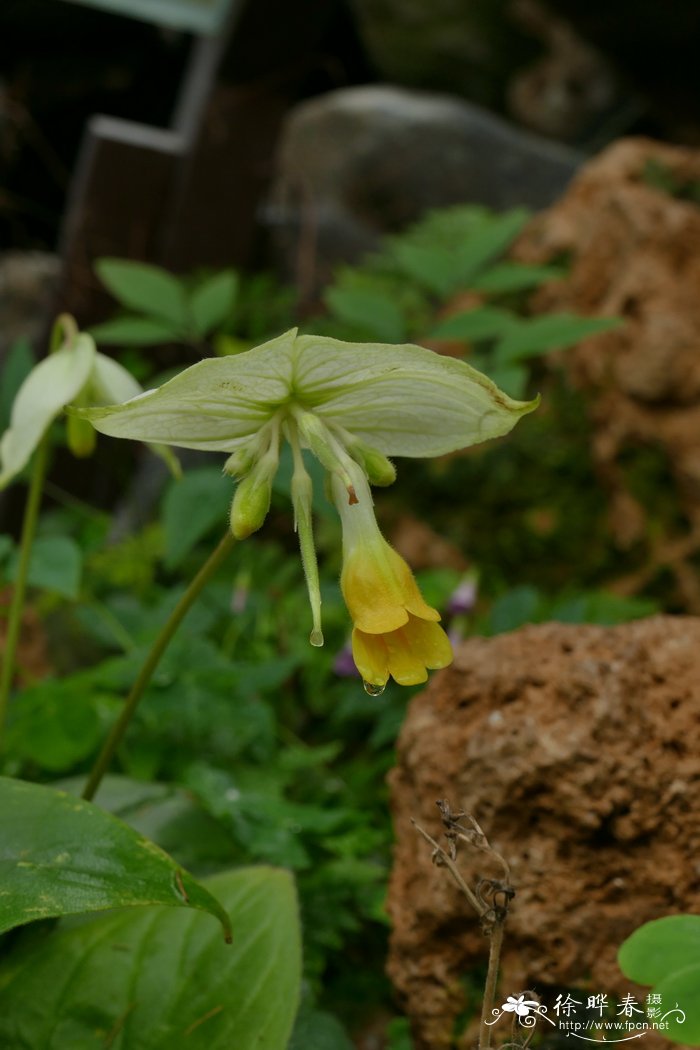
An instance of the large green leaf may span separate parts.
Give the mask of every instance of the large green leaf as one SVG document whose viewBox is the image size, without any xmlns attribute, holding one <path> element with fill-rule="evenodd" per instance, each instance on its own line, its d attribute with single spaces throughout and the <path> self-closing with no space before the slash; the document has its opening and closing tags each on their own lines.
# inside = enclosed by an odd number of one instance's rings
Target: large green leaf
<svg viewBox="0 0 700 1050">
<path fill-rule="evenodd" d="M 36 920 L 118 907 L 155 904 L 203 909 L 220 920 L 229 936 L 228 918 L 214 897 L 158 847 L 97 806 L 49 787 L 0 777 L 0 932 Z"/>
<path fill-rule="evenodd" d="M 298 1004 L 301 968 L 299 923 L 293 882 L 287 871 L 254 867 L 221 874 L 207 881 L 208 888 L 224 903 L 235 931 L 233 943 L 225 946 L 213 923 L 200 914 L 158 907 L 112 914 L 76 924 L 67 922 L 42 940 L 25 943 L 0 965 L 0 1045 L 24 1050 L 156 1050 L 285 1050 Z"/>
<path fill-rule="evenodd" d="M 185 326 L 187 319 L 187 308 L 186 295 L 182 284 L 177 278 L 161 268 L 139 262 L 104 257 L 96 262 L 95 269 L 102 282 L 122 305 L 141 312 L 150 317 L 161 319 L 179 326 Z"/>
</svg>

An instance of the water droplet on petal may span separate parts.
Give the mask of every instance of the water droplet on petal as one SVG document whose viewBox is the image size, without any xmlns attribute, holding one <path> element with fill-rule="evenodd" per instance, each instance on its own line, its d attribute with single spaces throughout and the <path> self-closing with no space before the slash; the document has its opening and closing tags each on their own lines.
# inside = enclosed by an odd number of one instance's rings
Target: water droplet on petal
<svg viewBox="0 0 700 1050">
<path fill-rule="evenodd" d="M 366 693 L 371 696 L 378 696 L 382 695 L 385 690 L 385 685 L 379 685 L 370 683 L 366 681 L 363 681 L 363 686 Z"/>
<path fill-rule="evenodd" d="M 315 647 L 322 647 L 324 644 L 324 639 L 322 631 L 318 629 L 311 630 L 311 632 L 309 640 L 311 645 Z"/>
</svg>

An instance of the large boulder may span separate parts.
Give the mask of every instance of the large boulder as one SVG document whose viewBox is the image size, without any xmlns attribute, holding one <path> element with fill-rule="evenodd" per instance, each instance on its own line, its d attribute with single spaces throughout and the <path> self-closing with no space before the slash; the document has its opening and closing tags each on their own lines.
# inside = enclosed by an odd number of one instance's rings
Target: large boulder
<svg viewBox="0 0 700 1050">
<path fill-rule="evenodd" d="M 560 195 L 575 172 L 580 158 L 574 151 L 521 131 L 477 106 L 455 98 L 389 86 L 366 86 L 335 91 L 302 103 L 290 113 L 280 141 L 277 175 L 266 214 L 289 274 L 314 264 L 316 281 L 327 279 L 336 262 L 354 260 L 376 246 L 382 233 L 399 230 L 431 208 L 466 202 L 480 203 L 499 209 L 522 205 L 539 208 L 550 204 Z"/>
<path fill-rule="evenodd" d="M 476 918 L 444 868 L 432 865 L 430 850 L 410 823 L 413 817 L 436 839 L 442 838 L 436 800 L 443 798 L 474 815 L 493 845 L 509 862 L 516 891 L 505 933 L 500 1002 L 526 989 L 535 989 L 551 1012 L 556 992 L 621 995 L 631 988 L 617 967 L 616 952 L 623 940 L 643 922 L 672 913 L 700 911 L 700 763 L 697 744 L 700 721 L 700 619 L 658 617 L 612 628 L 545 624 L 489 639 L 475 638 L 460 645 L 453 666 L 433 678 L 427 690 L 414 698 L 399 739 L 397 766 L 390 777 L 397 843 L 388 904 L 393 924 L 389 972 L 413 1025 L 418 1049 L 435 1050 L 452 1047 L 455 1021 L 465 1008 L 464 976 L 483 966 L 488 948 Z M 458 861 L 469 881 L 497 874 L 480 853 L 463 848 Z"/>
</svg>

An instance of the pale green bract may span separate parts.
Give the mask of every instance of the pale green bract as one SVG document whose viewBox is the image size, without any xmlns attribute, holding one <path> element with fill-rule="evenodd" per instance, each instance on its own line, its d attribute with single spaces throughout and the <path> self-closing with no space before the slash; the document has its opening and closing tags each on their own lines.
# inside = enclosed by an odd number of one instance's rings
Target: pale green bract
<svg viewBox="0 0 700 1050">
<path fill-rule="evenodd" d="M 81 399 L 85 402 L 110 403 L 120 402 L 132 398 L 141 392 L 141 387 L 126 369 L 97 351 L 93 339 L 87 334 L 79 333 L 68 343 L 36 365 L 22 384 L 13 403 L 9 426 L 0 440 L 0 488 L 4 487 L 24 468 L 53 420 L 69 405 Z"/>
<path fill-rule="evenodd" d="M 223 469 L 240 479 L 231 506 L 231 532 L 240 540 L 260 528 L 268 512 L 282 439 L 289 440 L 294 460 L 291 494 L 313 617 L 312 644 L 322 645 L 320 588 L 312 529 L 312 485 L 301 451 L 309 448 L 335 481 L 331 488 L 343 522 L 361 518 L 368 535 L 379 535 L 368 484 L 387 485 L 396 475 L 388 456 L 435 456 L 506 434 L 521 416 L 535 409 L 539 401 L 517 402 L 498 389 L 491 380 L 462 362 L 414 345 L 354 344 L 317 336 L 298 335 L 296 328 L 246 353 L 221 359 L 207 359 L 187 369 L 156 390 L 141 395 L 122 405 L 72 410 L 107 435 L 230 454 Z M 445 666 L 442 648 L 438 662 L 426 651 L 424 666 Z M 369 580 L 365 587 L 369 594 L 382 581 Z M 387 675 L 377 672 L 373 686 L 383 684 Z M 385 571 L 386 580 L 396 568 L 396 557 Z M 411 680 L 421 680 L 412 664 Z"/>
<path fill-rule="evenodd" d="M 533 410 L 539 401 L 522 402 L 511 399 L 482 374 L 465 363 L 414 345 L 356 344 L 318 336 L 298 336 L 294 329 L 255 349 L 224 359 L 207 359 L 187 369 L 155 391 L 150 391 L 126 404 L 81 411 L 100 432 L 119 437 L 162 442 L 199 450 L 235 452 L 275 417 L 289 416 L 292 406 L 314 414 L 327 425 L 341 427 L 385 455 L 418 457 L 439 455 L 507 433 L 521 416 Z"/>
</svg>

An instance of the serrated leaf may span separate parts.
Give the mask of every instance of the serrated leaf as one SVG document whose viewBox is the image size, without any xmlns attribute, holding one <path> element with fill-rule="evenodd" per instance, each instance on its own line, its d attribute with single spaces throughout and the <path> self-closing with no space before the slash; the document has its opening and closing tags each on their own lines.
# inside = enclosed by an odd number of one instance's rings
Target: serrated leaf
<svg viewBox="0 0 700 1050">
<path fill-rule="evenodd" d="M 181 328 L 170 322 L 147 317 L 135 316 L 122 316 L 95 326 L 89 330 L 96 342 L 103 345 L 144 346 L 156 345 L 167 342 L 180 340 L 184 337 Z"/>
<path fill-rule="evenodd" d="M 454 270 L 454 289 L 470 286 L 484 266 L 505 251 L 520 232 L 531 214 L 525 209 L 515 209 L 500 215 L 490 216 L 475 232 L 465 239 L 463 244 L 457 249 Z"/>
<path fill-rule="evenodd" d="M 228 919 L 216 899 L 159 848 L 93 804 L 48 787 L 8 778 L 0 778 L 0 933 L 35 920 L 126 906 L 140 906 L 157 903 L 175 907 L 199 908 L 218 918 L 228 933 Z"/>
<path fill-rule="evenodd" d="M 204 916 L 184 909 L 150 908 L 112 914 L 76 925 L 64 925 L 40 942 L 26 944 L 0 964 L 0 1044 L 7 1047 L 95 1050 L 152 1050 L 286 1050 L 299 997 L 301 960 L 299 926 L 294 885 L 288 872 L 266 868 L 252 868 L 220 874 L 205 883 L 226 908 L 235 931 L 234 943 L 225 946 L 215 926 Z"/>
<path fill-rule="evenodd" d="M 622 323 L 618 318 L 586 318 L 566 313 L 562 313 L 522 320 L 507 333 L 494 349 L 497 360 L 502 363 L 513 362 L 571 346 L 593 335 L 614 329 Z"/>
<path fill-rule="evenodd" d="M 182 283 L 174 276 L 161 268 L 134 261 L 109 258 L 100 258 L 95 265 L 95 270 L 101 281 L 119 302 L 128 308 L 169 323 L 177 327 L 184 328 L 187 322 L 187 297 Z"/>
<path fill-rule="evenodd" d="M 508 311 L 493 307 L 481 307 L 450 316 L 439 323 L 429 334 L 428 339 L 461 339 L 475 341 L 496 337 L 505 334 L 518 324 L 518 318 Z"/>
<path fill-rule="evenodd" d="M 332 313 L 345 322 L 356 326 L 370 337 L 392 343 L 400 343 L 406 339 L 407 329 L 405 317 L 394 299 L 378 290 L 347 287 L 331 287 L 324 295 L 324 300 Z"/>
<path fill-rule="evenodd" d="M 195 333 L 200 336 L 204 336 L 225 321 L 233 309 L 239 285 L 238 275 L 233 271 L 223 271 L 203 281 L 191 295 L 189 304 L 190 314 Z"/>
<path fill-rule="evenodd" d="M 539 286 L 547 281 L 559 279 L 563 277 L 563 269 L 551 266 L 540 266 L 523 264 L 515 262 L 504 262 L 493 267 L 475 279 L 471 286 L 475 290 L 495 294 L 511 293 L 528 290 Z"/>
<path fill-rule="evenodd" d="M 227 527 L 229 507 L 233 496 L 233 487 L 229 478 L 216 468 L 202 468 L 186 472 L 181 479 L 170 483 L 163 502 L 163 524 L 165 532 L 165 563 L 170 568 L 177 566 L 191 549 L 218 523 L 221 532 Z"/>
<path fill-rule="evenodd" d="M 59 594 L 68 599 L 76 599 L 79 595 L 82 571 L 83 557 L 80 547 L 71 538 L 64 536 L 39 537 L 32 545 L 28 576 L 28 583 L 32 586 Z M 19 553 L 16 549 L 9 558 L 6 575 L 10 582 L 15 581 L 18 565 Z"/>
</svg>

